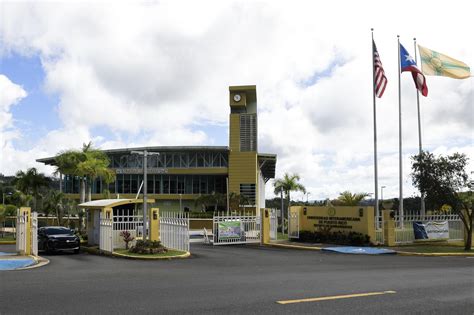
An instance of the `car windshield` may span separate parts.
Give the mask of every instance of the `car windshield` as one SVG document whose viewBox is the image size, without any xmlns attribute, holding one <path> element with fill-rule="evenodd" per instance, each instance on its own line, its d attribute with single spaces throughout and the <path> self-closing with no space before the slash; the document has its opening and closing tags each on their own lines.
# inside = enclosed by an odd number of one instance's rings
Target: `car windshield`
<svg viewBox="0 0 474 315">
<path fill-rule="evenodd" d="M 57 227 L 59 228 L 49 228 L 45 229 L 45 233 L 48 235 L 55 235 L 64 234 L 71 235 L 73 234 L 72 231 L 66 228 L 61 228 Z"/>
</svg>

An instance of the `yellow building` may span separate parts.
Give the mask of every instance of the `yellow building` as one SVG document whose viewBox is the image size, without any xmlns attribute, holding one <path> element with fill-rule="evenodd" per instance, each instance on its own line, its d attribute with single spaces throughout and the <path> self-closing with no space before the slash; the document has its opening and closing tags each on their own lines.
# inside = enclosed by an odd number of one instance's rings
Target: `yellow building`
<svg viewBox="0 0 474 315">
<path fill-rule="evenodd" d="M 276 154 L 258 154 L 258 127 L 256 86 L 230 86 L 229 91 L 230 120 L 229 133 L 229 146 L 159 146 L 103 150 L 111 160 L 110 167 L 116 171 L 116 180 L 107 187 L 99 177 L 92 184 L 92 200 L 104 198 L 103 191 L 107 188 L 113 198 L 135 198 L 143 179 L 143 157 L 130 152 L 135 151 L 146 151 L 160 154 L 147 156 L 147 187 L 148 197 L 156 200 L 154 205 L 163 211 L 172 210 L 200 210 L 193 200 L 200 196 L 210 194 L 232 194 L 244 196 L 242 204 L 248 211 L 265 207 L 265 183 L 275 176 Z M 62 173 L 61 190 L 72 198 L 79 199 L 79 178 Z M 47 165 L 55 165 L 55 157 L 50 157 L 36 160 Z"/>
</svg>

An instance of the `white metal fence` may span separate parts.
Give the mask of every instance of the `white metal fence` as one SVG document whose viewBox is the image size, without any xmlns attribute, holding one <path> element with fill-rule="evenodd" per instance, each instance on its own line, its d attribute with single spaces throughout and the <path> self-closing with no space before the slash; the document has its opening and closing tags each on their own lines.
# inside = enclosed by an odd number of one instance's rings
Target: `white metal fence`
<svg viewBox="0 0 474 315">
<path fill-rule="evenodd" d="M 288 233 L 288 237 L 291 238 L 299 238 L 299 212 L 291 212 L 290 211 L 289 216 L 288 229 L 289 227 Z"/>
<path fill-rule="evenodd" d="M 278 219 L 277 214 L 277 210 L 275 209 L 271 209 L 269 210 L 270 224 L 270 240 L 277 240 Z"/>
<path fill-rule="evenodd" d="M 189 238 L 189 219 L 188 215 L 184 213 L 172 212 L 164 212 L 160 214 L 160 238 L 162 245 L 170 249 L 189 252 L 190 251 Z"/>
<path fill-rule="evenodd" d="M 100 230 L 99 243 L 99 247 L 101 251 L 109 252 L 113 252 L 113 222 L 112 218 L 103 217 L 101 212 L 100 221 Z"/>
<path fill-rule="evenodd" d="M 127 210 L 116 209 L 113 218 L 113 248 L 125 248 L 125 243 L 122 236 L 120 236 L 120 233 L 127 230 L 134 239 L 134 240 L 129 243 L 130 247 L 135 245 L 137 237 L 142 237 L 143 231 L 143 215 L 138 215 L 134 212 L 130 212 Z"/>
<path fill-rule="evenodd" d="M 251 213 L 232 215 L 221 214 L 217 213 L 213 218 L 213 245 L 243 244 L 254 243 L 260 243 L 261 239 L 261 228 L 260 217 Z"/>
<path fill-rule="evenodd" d="M 395 215 L 395 243 L 409 243 L 414 242 L 414 237 L 413 222 L 420 222 L 425 223 L 429 221 L 448 221 L 449 231 L 449 240 L 463 240 L 463 225 L 461 220 L 457 214 L 445 214 L 427 215 L 423 215 L 412 213 L 408 213 L 403 215 L 403 223 L 399 215 Z"/>
<path fill-rule="evenodd" d="M 26 250 L 26 244 L 27 238 L 26 240 L 27 234 L 26 236 L 27 226 L 26 228 L 27 220 L 26 215 L 22 214 L 19 208 L 17 211 L 16 233 L 16 251 L 19 252 L 25 252 Z"/>
<path fill-rule="evenodd" d="M 37 212 L 32 212 L 31 217 L 31 243 L 32 255 L 37 256 L 38 256 L 38 216 Z"/>
</svg>

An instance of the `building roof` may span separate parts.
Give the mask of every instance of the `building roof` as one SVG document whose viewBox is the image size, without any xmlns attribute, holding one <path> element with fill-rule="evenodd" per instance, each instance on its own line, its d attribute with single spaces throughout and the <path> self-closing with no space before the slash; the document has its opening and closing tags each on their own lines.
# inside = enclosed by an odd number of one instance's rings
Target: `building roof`
<svg viewBox="0 0 474 315">
<path fill-rule="evenodd" d="M 258 159 L 259 167 L 264 177 L 266 182 L 270 179 L 275 177 L 276 160 L 277 158 L 276 154 L 259 153 L 258 155 Z"/>
<path fill-rule="evenodd" d="M 150 152 L 188 152 L 197 151 L 228 152 L 230 147 L 224 146 L 148 146 L 150 147 L 145 147 L 123 148 L 116 149 L 100 150 L 103 152 L 109 154 L 115 154 L 126 153 L 132 151 L 141 151 L 146 150 Z M 36 160 L 38 162 L 43 163 L 47 165 L 55 165 L 55 157 L 49 157 L 45 158 L 41 158 Z"/>
<path fill-rule="evenodd" d="M 109 208 L 127 204 L 134 204 L 143 203 L 143 199 L 102 199 L 100 200 L 95 200 L 79 204 L 78 206 L 82 208 L 91 209 Z M 147 199 L 147 203 L 153 203 L 156 201 L 153 199 Z"/>
</svg>

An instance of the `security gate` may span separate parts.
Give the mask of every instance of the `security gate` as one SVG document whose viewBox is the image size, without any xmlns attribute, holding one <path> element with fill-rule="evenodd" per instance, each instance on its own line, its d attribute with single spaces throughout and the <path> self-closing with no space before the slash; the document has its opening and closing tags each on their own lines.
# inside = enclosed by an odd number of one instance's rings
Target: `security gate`
<svg viewBox="0 0 474 315">
<path fill-rule="evenodd" d="M 26 233 L 27 229 L 26 225 L 27 223 L 27 217 L 26 213 L 23 213 L 19 208 L 17 211 L 16 233 L 16 251 L 22 253 L 26 252 L 27 242 L 27 237 Z"/>
<path fill-rule="evenodd" d="M 254 243 L 260 243 L 261 239 L 261 228 L 260 217 L 252 214 L 226 215 L 217 213 L 213 218 L 213 245 L 245 244 Z"/>
<path fill-rule="evenodd" d="M 188 215 L 184 213 L 174 212 L 163 212 L 160 217 L 160 238 L 162 245 L 168 248 L 176 250 L 190 252 L 189 231 L 189 219 Z"/>
<path fill-rule="evenodd" d="M 111 253 L 113 252 L 113 222 L 112 218 L 106 217 L 101 213 L 100 216 L 100 226 L 99 247 L 101 251 L 103 251 Z"/>
<path fill-rule="evenodd" d="M 277 210 L 275 209 L 270 209 L 270 214 L 269 212 L 270 220 L 270 240 L 277 240 L 277 235 L 278 221 Z"/>
<path fill-rule="evenodd" d="M 119 235 L 123 232 L 127 231 L 131 234 L 129 235 L 135 239 L 128 244 L 131 246 L 135 246 L 137 238 L 141 238 L 143 233 L 143 216 L 134 211 L 131 211 L 123 209 L 117 209 L 113 215 L 113 248 L 125 248 L 125 243 L 122 236 Z"/>
<path fill-rule="evenodd" d="M 289 228 L 288 233 L 288 237 L 291 238 L 299 238 L 299 212 L 295 211 L 296 212 L 290 212 L 289 215 L 289 219 L 288 226 Z"/>
</svg>

